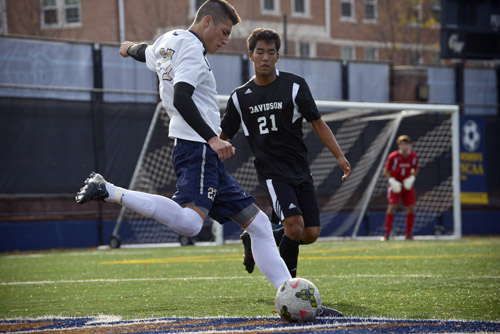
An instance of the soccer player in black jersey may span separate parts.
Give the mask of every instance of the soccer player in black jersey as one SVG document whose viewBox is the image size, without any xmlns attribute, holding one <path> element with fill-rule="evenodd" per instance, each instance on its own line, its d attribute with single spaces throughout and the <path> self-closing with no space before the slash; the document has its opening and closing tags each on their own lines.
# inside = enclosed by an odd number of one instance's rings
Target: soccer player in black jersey
<svg viewBox="0 0 500 334">
<path fill-rule="evenodd" d="M 286 263 L 292 277 L 296 277 L 299 244 L 310 244 L 316 241 L 320 233 L 319 208 L 307 157 L 307 148 L 304 142 L 302 128 L 303 119 L 311 123 L 317 136 L 336 158 L 344 173 L 342 180 L 346 179 L 351 173 L 351 167 L 338 144 L 331 130 L 321 117 L 305 79 L 295 74 L 276 70 L 276 64 L 279 59 L 279 52 L 281 41 L 279 34 L 273 30 L 258 28 L 253 31 L 247 41 L 249 56 L 254 65 L 255 76 L 241 87 L 236 88 L 230 96 L 221 126 L 222 130 L 221 139 L 233 138 L 241 126 L 255 157 L 255 165 L 260 182 L 267 191 L 270 202 L 273 208 L 273 220 L 282 224 L 283 228 L 275 231 L 275 237 L 280 249 L 280 254 Z M 245 248 L 244 264 L 249 273 L 253 272 L 254 265 L 250 245 L 250 236 L 244 232 L 242 237 Z"/>
</svg>

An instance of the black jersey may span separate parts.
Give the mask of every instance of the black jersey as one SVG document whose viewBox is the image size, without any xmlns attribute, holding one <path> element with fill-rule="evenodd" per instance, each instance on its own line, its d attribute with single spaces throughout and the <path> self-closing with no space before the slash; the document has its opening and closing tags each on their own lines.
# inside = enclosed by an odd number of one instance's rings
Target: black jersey
<svg viewBox="0 0 500 334">
<path fill-rule="evenodd" d="M 260 179 L 273 179 L 285 183 L 296 184 L 304 182 L 308 178 L 310 171 L 307 156 L 307 148 L 303 140 L 302 124 L 304 118 L 310 122 L 321 117 L 306 81 L 300 76 L 287 72 L 277 71 L 277 78 L 271 84 L 264 86 L 258 86 L 252 80 L 234 90 L 229 99 L 221 126 L 224 134 L 231 138 L 237 133 L 241 125 L 242 129 L 255 156 L 255 166 Z"/>
</svg>

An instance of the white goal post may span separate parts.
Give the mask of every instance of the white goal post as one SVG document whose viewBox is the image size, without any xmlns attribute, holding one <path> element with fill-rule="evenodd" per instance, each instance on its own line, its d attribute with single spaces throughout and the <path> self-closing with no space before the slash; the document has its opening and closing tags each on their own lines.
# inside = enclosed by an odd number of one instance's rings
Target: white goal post
<svg viewBox="0 0 500 334">
<path fill-rule="evenodd" d="M 459 163 L 459 109 L 456 105 L 356 102 L 316 100 L 323 118 L 332 129 L 353 170 L 351 177 L 345 182 L 340 181 L 341 171 L 332 155 L 316 137 L 309 124 L 304 123 L 304 139 L 309 150 L 310 162 L 321 212 L 322 238 L 339 238 L 380 237 L 386 207 L 385 194 L 387 185 L 381 171 L 388 153 L 395 148 L 394 138 L 403 132 L 413 138 L 413 148 L 419 156 L 419 173 L 416 184 L 417 198 L 414 231 L 417 238 L 427 236 L 453 238 L 461 238 L 460 176 Z M 176 178 L 171 161 L 173 142 L 168 136 L 168 117 L 164 109 L 158 104 L 132 178 L 129 189 L 159 194 L 171 197 L 175 191 Z M 178 243 L 180 239 L 178 235 L 161 224 L 122 208 L 110 241 L 112 247 L 123 245 Z M 257 205 L 270 215 L 270 207 L 258 181 L 253 163 L 254 158 L 243 135 L 239 134 L 231 140 L 236 149 L 236 155 L 226 161 L 227 169 L 246 191 L 257 198 Z M 206 230 L 210 229 L 212 234 L 208 243 L 219 244 L 229 240 L 238 240 L 241 232 L 236 224 L 226 223 L 223 229 L 218 223 L 208 220 Z M 404 212 L 399 210 L 393 225 L 393 229 L 398 239 L 405 221 Z M 229 96 L 220 94 L 219 99 L 222 113 Z"/>
</svg>

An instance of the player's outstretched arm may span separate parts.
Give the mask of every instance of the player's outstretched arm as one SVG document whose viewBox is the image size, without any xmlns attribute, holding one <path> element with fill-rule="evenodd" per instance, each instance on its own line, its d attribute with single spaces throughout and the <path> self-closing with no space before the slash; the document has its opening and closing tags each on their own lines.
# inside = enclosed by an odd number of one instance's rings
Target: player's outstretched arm
<svg viewBox="0 0 500 334">
<path fill-rule="evenodd" d="M 351 173 L 351 166 L 349 162 L 346 158 L 337 141 L 333 133 L 327 124 L 321 119 L 310 121 L 316 134 L 321 141 L 330 151 L 336 158 L 340 167 L 343 170 L 344 174 L 342 177 L 343 182 Z"/>
</svg>

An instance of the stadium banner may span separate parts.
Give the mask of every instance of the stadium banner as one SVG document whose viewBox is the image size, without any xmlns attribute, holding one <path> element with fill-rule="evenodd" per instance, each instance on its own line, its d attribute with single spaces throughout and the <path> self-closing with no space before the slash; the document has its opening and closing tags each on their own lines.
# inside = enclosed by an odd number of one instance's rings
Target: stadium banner
<svg viewBox="0 0 500 334">
<path fill-rule="evenodd" d="M 54 41 L 44 41 L 32 39 L 22 39 L 10 38 L 0 38 L 1 51 L 0 58 L 0 83 L 4 84 L 19 85 L 20 87 L 4 88 L 0 89 L 0 97 L 42 98 L 75 101 L 91 101 L 91 95 L 88 90 L 94 87 L 94 78 L 92 44 L 75 43 Z M 49 87 L 56 87 L 64 89 L 46 89 Z M 21 88 L 24 85 L 28 87 Z M 41 87 L 45 89 L 37 89 Z"/>
<path fill-rule="evenodd" d="M 485 121 L 484 117 L 461 116 L 460 121 L 460 127 L 461 131 L 460 140 L 460 159 L 461 181 L 461 204 L 488 204 L 488 198 L 486 182 L 486 151 L 485 147 L 486 133 Z"/>
</svg>

